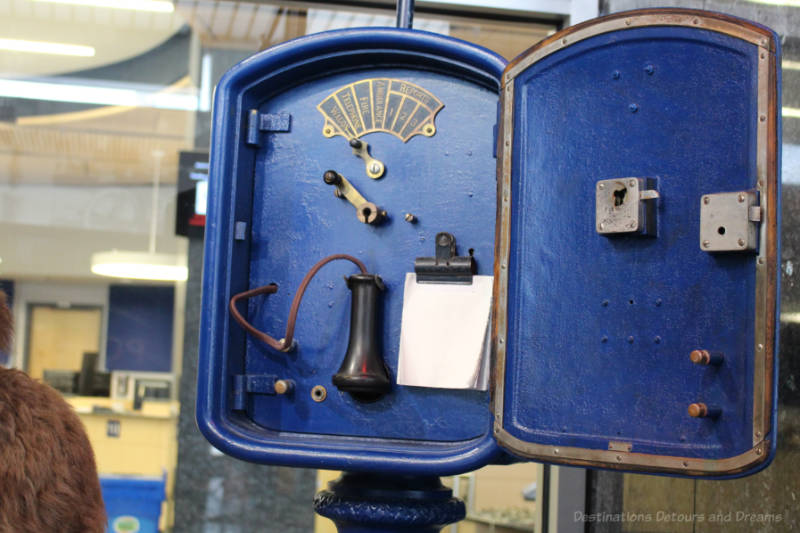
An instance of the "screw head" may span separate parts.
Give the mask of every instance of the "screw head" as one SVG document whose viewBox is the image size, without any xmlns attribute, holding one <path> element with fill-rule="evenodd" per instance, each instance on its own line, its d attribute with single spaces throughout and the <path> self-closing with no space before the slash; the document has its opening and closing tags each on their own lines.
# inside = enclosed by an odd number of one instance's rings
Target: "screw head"
<svg viewBox="0 0 800 533">
<path fill-rule="evenodd" d="M 362 147 L 362 143 L 363 142 L 358 139 L 354 138 L 349 141 L 349 143 L 352 148 L 359 149 Z"/>
<path fill-rule="evenodd" d="M 710 245 L 710 241 L 706 240 L 705 239 L 702 243 L 702 246 L 706 248 L 708 248 Z"/>
<path fill-rule="evenodd" d="M 410 213 L 406 213 L 404 216 L 405 221 L 412 223 L 416 221 L 416 216 Z"/>
<path fill-rule="evenodd" d="M 628 227 L 632 229 L 636 227 L 636 223 L 632 221 L 628 225 Z"/>
<path fill-rule="evenodd" d="M 739 238 L 737 242 L 740 247 L 744 247 L 746 243 L 745 243 L 744 239 Z"/>
<path fill-rule="evenodd" d="M 706 196 L 704 197 L 703 198 L 703 203 L 707 205 L 708 204 L 710 203 L 710 197 Z"/>
<path fill-rule="evenodd" d="M 619 70 L 616 70 L 612 72 L 612 78 L 615 79 L 615 80 L 620 78 L 621 74 Z"/>
<path fill-rule="evenodd" d="M 648 75 L 652 75 L 654 72 L 654 66 L 651 64 L 649 64 L 645 66 L 645 71 Z"/>
<path fill-rule="evenodd" d="M 631 187 L 635 187 L 637 183 L 635 179 L 631 179 L 630 181 L 629 179 L 628 185 Z"/>
<path fill-rule="evenodd" d="M 370 173 L 374 174 L 378 174 L 381 170 L 381 168 L 380 164 L 376 162 L 372 162 L 369 167 Z"/>
<path fill-rule="evenodd" d="M 604 190 L 605 188 L 605 184 L 601 183 L 597 185 L 599 190 Z"/>
<path fill-rule="evenodd" d="M 603 223 L 601 223 L 598 225 L 598 229 L 601 231 L 604 230 L 605 226 Z"/>
<path fill-rule="evenodd" d="M 746 195 L 744 193 L 740 193 L 738 196 L 738 201 L 739 203 L 743 203 L 746 199 Z"/>
<path fill-rule="evenodd" d="M 635 113 L 638 111 L 639 107 L 637 104 L 633 103 L 629 105 L 629 109 L 631 113 Z"/>
</svg>

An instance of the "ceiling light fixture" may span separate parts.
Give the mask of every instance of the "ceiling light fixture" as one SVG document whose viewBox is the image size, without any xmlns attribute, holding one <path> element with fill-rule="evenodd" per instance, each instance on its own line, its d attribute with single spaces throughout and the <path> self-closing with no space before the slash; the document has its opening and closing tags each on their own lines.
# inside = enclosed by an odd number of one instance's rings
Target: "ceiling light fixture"
<svg viewBox="0 0 800 533">
<path fill-rule="evenodd" d="M 753 3 L 777 6 L 796 7 L 800 7 L 800 0 L 746 0 Z"/>
<path fill-rule="evenodd" d="M 800 108 L 796 108 L 784 107 L 782 109 L 782 113 L 783 117 L 794 118 L 800 118 Z"/>
<path fill-rule="evenodd" d="M 177 254 L 156 253 L 157 217 L 161 164 L 164 153 L 156 150 L 153 154 L 155 161 L 151 202 L 151 213 L 148 252 L 114 250 L 94 253 L 91 257 L 91 271 L 98 275 L 121 278 L 160 281 L 186 281 L 188 277 L 188 269 L 183 258 Z"/>
<path fill-rule="evenodd" d="M 800 70 L 800 61 L 788 60 L 783 59 L 785 60 L 782 60 L 782 68 L 785 70 Z"/>
<path fill-rule="evenodd" d="M 0 38 L 0 49 L 9 51 L 44 54 L 86 57 L 91 57 L 95 56 L 95 48 L 90 46 L 38 41 L 22 40 L 18 39 Z"/>
<path fill-rule="evenodd" d="M 112 250 L 105 252 L 99 252 L 92 255 L 91 262 L 91 271 L 96 274 L 104 276 L 132 279 L 167 281 L 185 281 L 188 277 L 188 267 L 178 264 L 178 256 L 174 254 L 159 254 L 147 252 L 140 252 Z"/>
<path fill-rule="evenodd" d="M 0 97 L 30 99 L 36 100 L 133 107 L 145 107 L 191 111 L 198 110 L 197 89 L 191 88 L 180 91 L 170 91 L 160 86 L 140 84 L 104 82 L 96 81 L 89 85 L 85 79 L 80 81 L 65 79 L 48 78 L 41 80 L 24 80 L 0 79 Z"/>
<path fill-rule="evenodd" d="M 163 0 L 35 0 L 33 1 L 84 6 L 106 8 L 129 10 L 163 13 L 170 13 L 174 12 L 174 5 L 171 1 Z"/>
</svg>

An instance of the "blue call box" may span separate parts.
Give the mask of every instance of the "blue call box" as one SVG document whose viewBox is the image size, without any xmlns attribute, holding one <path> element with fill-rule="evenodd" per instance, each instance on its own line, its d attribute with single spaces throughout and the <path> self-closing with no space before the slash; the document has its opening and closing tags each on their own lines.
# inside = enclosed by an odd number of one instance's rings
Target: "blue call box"
<svg viewBox="0 0 800 533">
<path fill-rule="evenodd" d="M 269 464 L 401 474 L 454 474 L 512 458 L 582 466 L 704 477 L 729 477 L 753 473 L 767 465 L 775 450 L 780 180 L 779 50 L 775 33 L 749 22 L 703 11 L 663 9 L 619 13 L 566 29 L 541 42 L 510 63 L 470 43 L 414 30 L 356 29 L 316 34 L 273 47 L 237 65 L 222 78 L 215 96 L 206 237 L 197 414 L 199 428 L 215 447 L 242 460 Z M 474 275 L 493 276 L 488 390 L 407 386 L 396 383 L 406 276 L 415 271 L 419 279 L 462 282 Z M 343 253 L 356 261 L 333 261 L 306 276 L 311 266 L 326 257 Z M 370 361 L 349 359 L 358 349 L 379 355 Z"/>
</svg>

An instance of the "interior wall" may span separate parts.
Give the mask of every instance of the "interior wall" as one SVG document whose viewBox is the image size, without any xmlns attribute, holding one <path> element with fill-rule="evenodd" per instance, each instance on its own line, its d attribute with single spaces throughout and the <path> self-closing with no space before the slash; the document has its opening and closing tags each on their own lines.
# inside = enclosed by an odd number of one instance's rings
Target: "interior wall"
<svg viewBox="0 0 800 533">
<path fill-rule="evenodd" d="M 34 304 L 29 309 L 29 327 L 27 338 L 29 345 L 26 371 L 33 379 L 42 379 L 44 370 L 80 370 L 84 352 L 99 352 L 102 323 L 102 308 L 60 308 L 49 305 Z"/>
<path fill-rule="evenodd" d="M 100 283 L 95 284 L 83 283 L 67 283 L 36 281 L 17 281 L 15 285 L 15 297 L 13 309 L 16 333 L 12 357 L 9 365 L 18 368 L 26 368 L 27 364 L 26 360 L 27 344 L 24 332 L 28 331 L 28 309 L 31 304 L 51 304 L 65 308 L 72 306 L 97 307 L 102 309 L 101 326 L 99 344 L 99 364 L 101 368 L 105 366 L 106 348 L 108 285 Z"/>
</svg>

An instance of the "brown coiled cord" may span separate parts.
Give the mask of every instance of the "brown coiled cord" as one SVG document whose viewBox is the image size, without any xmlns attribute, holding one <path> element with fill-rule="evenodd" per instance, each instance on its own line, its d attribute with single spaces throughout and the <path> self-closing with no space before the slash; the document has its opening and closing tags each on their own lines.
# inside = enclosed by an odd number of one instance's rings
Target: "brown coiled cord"
<svg viewBox="0 0 800 533">
<path fill-rule="evenodd" d="M 301 282 L 291 304 L 285 335 L 283 339 L 278 340 L 255 328 L 240 314 L 236 306 L 238 301 L 262 294 L 273 294 L 278 291 L 278 286 L 274 283 L 236 294 L 231 298 L 229 306 L 231 314 L 236 321 L 249 333 L 276 350 L 286 352 L 291 350 L 293 346 L 293 337 L 298 310 L 304 293 L 311 280 L 324 265 L 335 260 L 347 260 L 357 265 L 363 274 L 368 273 L 365 265 L 358 258 L 345 254 L 335 254 L 324 258 L 318 262 L 310 269 Z"/>
</svg>

